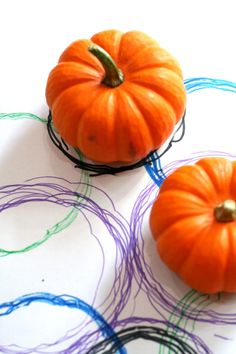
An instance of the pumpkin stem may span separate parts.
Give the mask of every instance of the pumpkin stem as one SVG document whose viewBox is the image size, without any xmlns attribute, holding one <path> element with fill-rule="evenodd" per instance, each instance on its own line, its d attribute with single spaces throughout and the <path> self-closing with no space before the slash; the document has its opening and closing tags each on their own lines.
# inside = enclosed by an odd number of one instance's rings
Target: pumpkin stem
<svg viewBox="0 0 236 354">
<path fill-rule="evenodd" d="M 122 71 L 118 68 L 116 64 L 109 54 L 102 48 L 95 44 L 93 44 L 89 46 L 88 50 L 100 61 L 104 68 L 105 72 L 105 77 L 102 82 L 106 85 L 113 88 L 118 86 L 123 83 L 124 79 L 124 75 Z"/>
<path fill-rule="evenodd" d="M 216 220 L 219 222 L 228 222 L 235 221 L 236 219 L 236 202 L 233 200 L 229 200 L 231 199 L 227 200 L 226 200 L 218 205 L 217 207 L 216 205 L 215 211 L 214 209 Z"/>
</svg>

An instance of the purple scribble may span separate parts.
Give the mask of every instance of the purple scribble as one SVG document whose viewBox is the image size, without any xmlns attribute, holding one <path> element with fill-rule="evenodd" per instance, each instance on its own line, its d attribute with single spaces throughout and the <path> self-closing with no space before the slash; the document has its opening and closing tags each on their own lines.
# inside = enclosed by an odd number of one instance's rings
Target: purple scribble
<svg viewBox="0 0 236 354">
<path fill-rule="evenodd" d="M 214 334 L 215 337 L 228 341 L 233 341 L 234 339 L 223 336 L 218 334 Z"/>
</svg>

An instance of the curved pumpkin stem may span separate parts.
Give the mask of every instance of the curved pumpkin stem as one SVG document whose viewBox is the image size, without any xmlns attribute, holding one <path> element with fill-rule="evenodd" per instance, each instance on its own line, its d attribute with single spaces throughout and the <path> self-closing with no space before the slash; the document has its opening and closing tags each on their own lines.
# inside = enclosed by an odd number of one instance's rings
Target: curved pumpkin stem
<svg viewBox="0 0 236 354">
<path fill-rule="evenodd" d="M 217 221 L 220 222 L 228 222 L 235 221 L 236 219 L 236 202 L 233 200 L 225 200 L 225 201 L 219 204 L 215 209 L 215 216 Z"/>
<path fill-rule="evenodd" d="M 113 88 L 118 86 L 123 83 L 124 79 L 124 75 L 122 71 L 118 68 L 116 64 L 109 54 L 101 47 L 95 44 L 91 44 L 88 49 L 101 63 L 103 65 L 105 72 L 105 78 L 103 79 L 103 83 L 108 86 Z"/>
</svg>

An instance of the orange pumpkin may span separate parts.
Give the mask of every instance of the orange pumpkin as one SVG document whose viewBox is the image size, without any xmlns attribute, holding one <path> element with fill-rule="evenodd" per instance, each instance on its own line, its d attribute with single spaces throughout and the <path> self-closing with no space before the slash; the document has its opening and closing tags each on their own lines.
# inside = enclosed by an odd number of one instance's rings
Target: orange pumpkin
<svg viewBox="0 0 236 354">
<path fill-rule="evenodd" d="M 49 75 L 46 90 L 46 99 L 52 114 L 54 126 L 64 140 L 72 146 L 77 148 L 87 157 L 95 161 L 111 163 L 120 161 L 130 163 L 146 157 L 150 152 L 160 147 L 168 138 L 185 111 L 186 93 L 183 82 L 181 68 L 175 59 L 155 41 L 143 33 L 135 31 L 125 33 L 115 30 L 109 30 L 94 35 L 90 40 L 79 40 L 71 44 L 60 57 L 59 62 Z"/>
<path fill-rule="evenodd" d="M 232 162 L 223 158 L 205 158 L 192 165 L 184 166 L 178 169 L 163 182 L 158 196 L 153 205 L 150 216 L 150 225 L 153 236 L 157 243 L 157 249 L 162 260 L 171 270 L 175 272 L 191 287 L 203 293 L 236 292 L 236 165 L 236 161 Z"/>
</svg>

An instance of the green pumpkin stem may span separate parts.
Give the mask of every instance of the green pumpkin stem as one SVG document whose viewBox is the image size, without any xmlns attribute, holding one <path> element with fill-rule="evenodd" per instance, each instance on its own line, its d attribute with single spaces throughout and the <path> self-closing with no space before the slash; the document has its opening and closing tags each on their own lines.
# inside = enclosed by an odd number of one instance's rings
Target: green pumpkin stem
<svg viewBox="0 0 236 354">
<path fill-rule="evenodd" d="M 95 44 L 93 44 L 89 46 L 88 50 L 100 61 L 104 68 L 105 72 L 105 76 L 102 82 L 107 86 L 112 87 L 116 87 L 123 83 L 124 79 L 124 75 L 122 71 L 118 68 L 116 64 L 109 54 L 102 48 Z"/>
<path fill-rule="evenodd" d="M 225 200 L 225 201 L 219 204 L 215 209 L 215 217 L 218 222 L 231 222 L 236 220 L 236 202 L 233 200 Z"/>
</svg>

